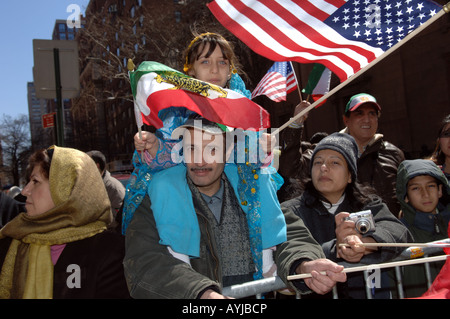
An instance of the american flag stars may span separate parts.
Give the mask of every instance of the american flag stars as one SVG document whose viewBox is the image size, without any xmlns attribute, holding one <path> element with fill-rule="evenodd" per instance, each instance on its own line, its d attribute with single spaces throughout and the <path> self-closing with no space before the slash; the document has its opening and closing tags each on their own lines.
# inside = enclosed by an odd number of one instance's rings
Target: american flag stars
<svg viewBox="0 0 450 319">
<path fill-rule="evenodd" d="M 216 19 L 255 52 L 273 61 L 294 61 L 300 63 L 319 63 L 327 67 L 343 81 L 378 57 L 413 30 L 436 16 L 440 15 L 443 10 L 441 6 L 429 0 L 269 0 L 213 0 L 208 6 Z"/>
<path fill-rule="evenodd" d="M 402 1 L 382 0 L 350 0 L 326 20 L 325 22 L 349 39 L 363 41 L 373 46 L 379 47 L 385 51 L 402 39 L 410 32 L 437 13 L 436 6 L 429 6 L 429 3 L 425 1 L 409 0 Z"/>
</svg>

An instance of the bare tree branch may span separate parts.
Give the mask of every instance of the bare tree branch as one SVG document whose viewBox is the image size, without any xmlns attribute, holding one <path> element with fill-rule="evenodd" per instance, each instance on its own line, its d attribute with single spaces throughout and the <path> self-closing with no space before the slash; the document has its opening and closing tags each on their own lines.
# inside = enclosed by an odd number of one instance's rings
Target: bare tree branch
<svg viewBox="0 0 450 319">
<path fill-rule="evenodd" d="M 6 176 L 7 175 L 12 180 L 14 185 L 20 185 L 21 177 L 24 178 L 23 174 L 27 164 L 30 153 L 31 145 L 30 140 L 28 115 L 22 114 L 14 118 L 12 116 L 4 114 L 1 120 L 0 125 L 1 132 L 0 139 L 2 145 L 3 157 L 3 164 L 0 168 Z"/>
</svg>

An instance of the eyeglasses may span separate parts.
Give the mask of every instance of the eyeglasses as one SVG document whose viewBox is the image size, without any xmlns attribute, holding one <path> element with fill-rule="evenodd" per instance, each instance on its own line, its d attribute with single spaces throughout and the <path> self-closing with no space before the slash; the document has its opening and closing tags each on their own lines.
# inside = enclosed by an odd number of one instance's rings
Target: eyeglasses
<svg viewBox="0 0 450 319">
<path fill-rule="evenodd" d="M 445 131 L 440 134 L 440 138 L 450 138 L 450 130 L 446 130 L 448 131 Z"/>
</svg>

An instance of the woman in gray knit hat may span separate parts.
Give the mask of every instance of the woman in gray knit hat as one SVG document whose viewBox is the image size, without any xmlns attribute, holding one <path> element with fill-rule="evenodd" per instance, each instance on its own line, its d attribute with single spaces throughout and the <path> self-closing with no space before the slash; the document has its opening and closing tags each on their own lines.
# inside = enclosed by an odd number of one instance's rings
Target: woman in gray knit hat
<svg viewBox="0 0 450 319">
<path fill-rule="evenodd" d="M 312 155 L 310 167 L 311 180 L 306 183 L 304 192 L 299 196 L 282 204 L 282 209 L 291 210 L 296 214 L 301 217 L 315 239 L 322 247 L 328 259 L 338 262 L 375 264 L 388 261 L 400 254 L 403 249 L 394 247 L 366 248 L 360 244 L 366 242 L 407 242 L 412 240 L 412 236 L 407 229 L 389 210 L 380 197 L 375 194 L 372 189 L 364 188 L 356 182 L 358 149 L 353 137 L 345 133 L 335 133 L 326 137 L 318 143 Z M 366 283 L 361 272 L 347 273 L 347 282 L 337 285 L 339 298 L 366 298 Z M 378 272 L 373 283 L 372 298 L 390 298 L 390 293 L 388 289 L 383 289 L 385 276 Z M 349 214 L 364 211 L 358 217 Z M 321 296 L 312 294 L 311 298 L 321 298 Z M 339 244 L 350 244 L 344 248 Z M 328 293 L 328 298 L 333 297 Z"/>
</svg>

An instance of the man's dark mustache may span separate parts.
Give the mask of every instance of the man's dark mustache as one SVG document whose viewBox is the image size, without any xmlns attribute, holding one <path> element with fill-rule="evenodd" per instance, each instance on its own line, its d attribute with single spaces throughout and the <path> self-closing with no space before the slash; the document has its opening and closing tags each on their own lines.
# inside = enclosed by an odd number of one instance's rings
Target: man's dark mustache
<svg viewBox="0 0 450 319">
<path fill-rule="evenodd" d="M 197 171 L 205 170 L 212 171 L 212 168 L 190 168 L 191 171 L 196 171 L 199 170 Z"/>
</svg>

